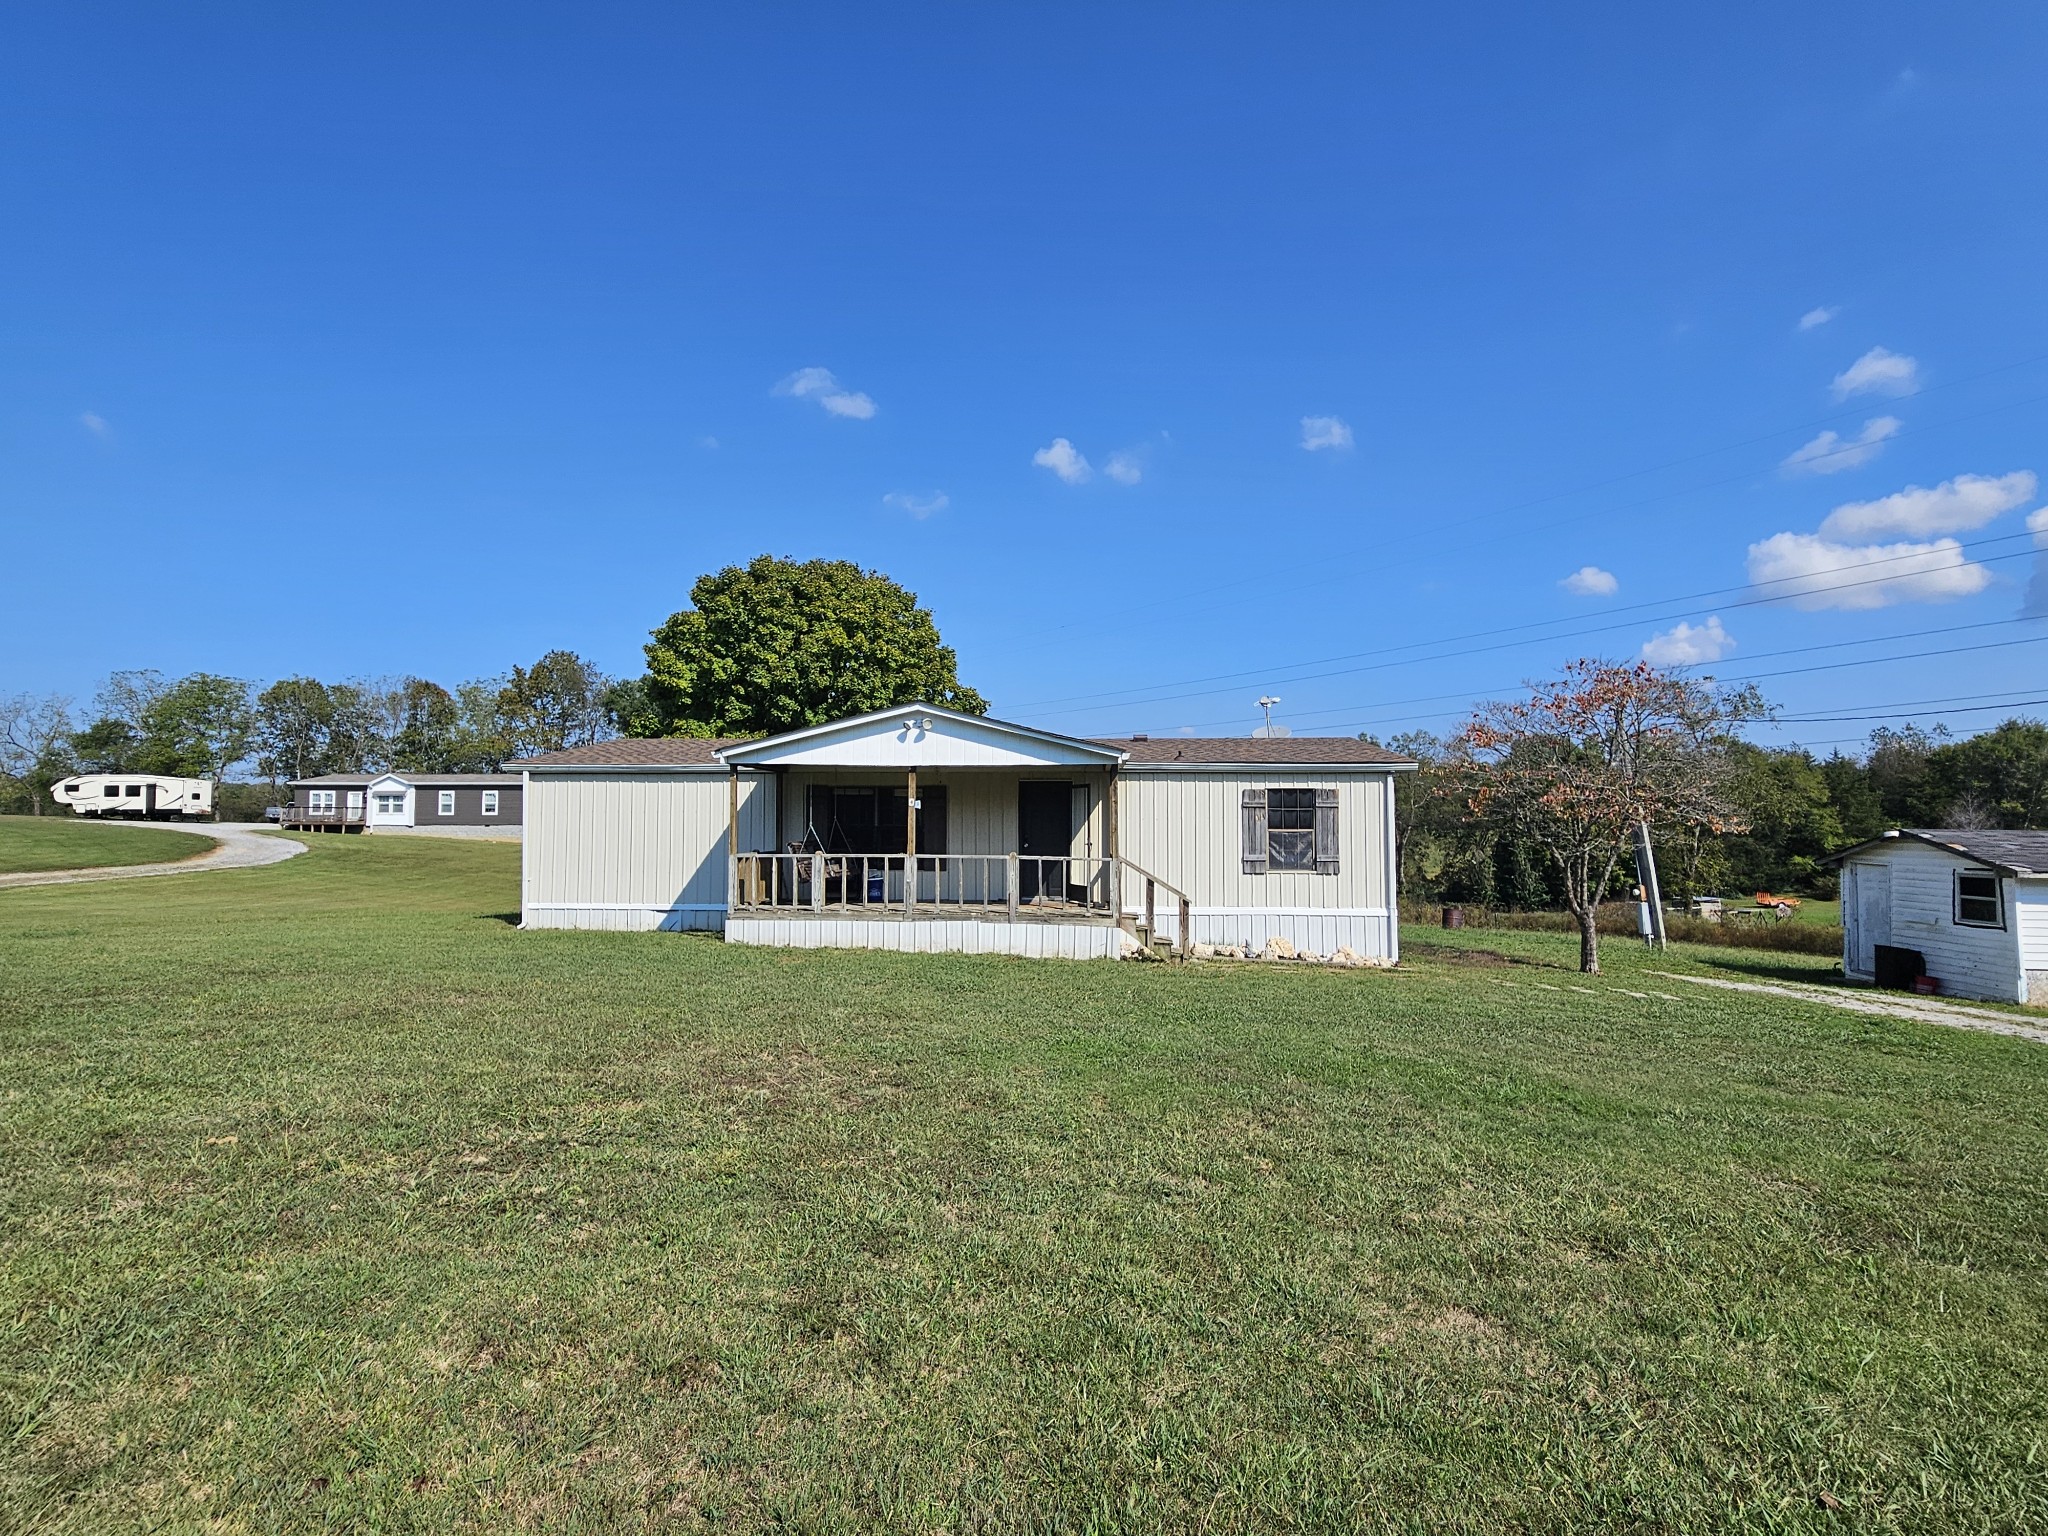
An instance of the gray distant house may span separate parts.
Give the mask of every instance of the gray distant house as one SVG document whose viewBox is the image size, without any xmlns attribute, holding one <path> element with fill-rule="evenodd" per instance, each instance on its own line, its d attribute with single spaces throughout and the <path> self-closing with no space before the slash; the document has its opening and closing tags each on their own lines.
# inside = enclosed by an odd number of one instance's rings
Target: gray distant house
<svg viewBox="0 0 2048 1536">
<path fill-rule="evenodd" d="M 302 829 L 351 831 L 447 828 L 501 828 L 516 832 L 523 823 L 523 776 L 500 773 L 443 774 L 395 772 L 376 774 L 333 774 L 291 781 L 292 800 L 282 811 L 281 824 Z"/>
</svg>

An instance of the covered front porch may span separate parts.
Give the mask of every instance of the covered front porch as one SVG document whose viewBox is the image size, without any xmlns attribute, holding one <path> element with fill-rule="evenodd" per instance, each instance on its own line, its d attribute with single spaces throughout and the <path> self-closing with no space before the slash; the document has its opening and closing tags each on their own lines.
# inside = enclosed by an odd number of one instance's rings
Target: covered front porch
<svg viewBox="0 0 2048 1536">
<path fill-rule="evenodd" d="M 1170 918 L 1185 912 L 1181 893 L 1120 857 L 1117 845 L 1117 748 L 947 713 L 908 710 L 745 744 L 720 754 L 729 772 L 727 940 L 743 943 L 1113 957 L 1150 938 L 1161 902 Z M 743 773 L 767 792 L 766 816 L 740 816 Z M 743 847 L 739 828 L 765 824 L 773 846 Z"/>
</svg>

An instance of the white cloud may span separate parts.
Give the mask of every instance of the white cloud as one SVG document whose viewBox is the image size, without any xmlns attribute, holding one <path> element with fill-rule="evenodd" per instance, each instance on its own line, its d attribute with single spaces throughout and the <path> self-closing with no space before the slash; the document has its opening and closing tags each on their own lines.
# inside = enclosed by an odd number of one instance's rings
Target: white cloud
<svg viewBox="0 0 2048 1536">
<path fill-rule="evenodd" d="M 707 450 L 717 450 L 720 445 L 719 440 L 716 436 L 706 435 L 699 438 L 699 446 Z"/>
<path fill-rule="evenodd" d="M 1874 458 L 1882 449 L 1882 444 L 1901 429 L 1902 424 L 1896 417 L 1883 416 L 1867 421 L 1858 437 L 1846 440 L 1833 430 L 1823 431 L 1784 460 L 1780 468 L 1787 473 L 1831 474 L 1858 467 Z"/>
<path fill-rule="evenodd" d="M 1090 478 L 1092 471 L 1085 457 L 1065 437 L 1057 437 L 1050 445 L 1035 452 L 1031 461 L 1036 465 L 1049 469 L 1067 484 L 1079 484 Z"/>
<path fill-rule="evenodd" d="M 1873 348 L 1836 376 L 1832 383 L 1833 396 L 1839 401 L 1861 393 L 1904 395 L 1913 393 L 1918 388 L 1917 361 L 1912 357 L 1894 353 L 1879 345 Z"/>
<path fill-rule="evenodd" d="M 882 498 L 884 504 L 905 512 L 915 519 L 923 520 L 947 509 L 951 500 L 945 493 L 936 491 L 928 497 L 921 498 L 908 493 L 890 492 Z"/>
<path fill-rule="evenodd" d="M 1104 465 L 1103 473 L 1121 485 L 1137 485 L 1143 478 L 1144 466 L 1138 455 L 1128 451 L 1120 451 L 1111 455 Z"/>
<path fill-rule="evenodd" d="M 1334 450 L 1348 450 L 1354 446 L 1353 430 L 1337 416 L 1304 416 L 1301 420 L 1301 446 L 1305 451 Z"/>
<path fill-rule="evenodd" d="M 1612 573 L 1593 565 L 1586 565 L 1560 581 L 1559 585 L 1574 595 L 1585 596 L 1605 596 L 1614 594 L 1618 589 L 1618 580 Z"/>
<path fill-rule="evenodd" d="M 1769 595 L 1805 610 L 1871 610 L 1908 602 L 1941 602 L 1972 595 L 1988 586 L 1992 577 L 1985 568 L 1967 560 L 1956 540 L 1849 546 L 1814 535 L 1786 532 L 1749 546 L 1747 561 L 1749 580 Z"/>
<path fill-rule="evenodd" d="M 1797 330 L 1804 332 L 1826 324 L 1836 317 L 1840 311 L 1838 306 L 1818 306 L 1802 315 L 1798 321 Z"/>
<path fill-rule="evenodd" d="M 2048 507 L 2044 507 L 2030 514 L 2026 520 L 2026 527 L 2035 534 L 2037 544 L 2043 548 L 2048 548 Z"/>
<path fill-rule="evenodd" d="M 89 432 L 98 437 L 105 438 L 111 433 L 109 423 L 103 418 L 95 413 L 89 411 L 81 414 L 80 422 Z"/>
<path fill-rule="evenodd" d="M 1710 617 L 1704 625 L 1695 626 L 1684 622 L 1654 636 L 1642 646 L 1642 658 L 1656 666 L 1677 666 L 1719 661 L 1736 647 L 1736 642 L 1726 631 L 1717 615 Z"/>
<path fill-rule="evenodd" d="M 866 421 L 876 414 L 876 403 L 864 393 L 844 389 L 831 371 L 821 367 L 806 367 L 789 374 L 772 388 L 774 395 L 816 400 L 830 415 Z"/>
<path fill-rule="evenodd" d="M 1914 486 L 1874 501 L 1846 503 L 1835 508 L 1819 527 L 1820 537 L 1841 541 L 1867 540 L 1892 535 L 1923 537 L 1974 530 L 2034 498 L 2037 477 L 2030 471 L 2019 471 L 1998 477 L 1962 475 L 1929 489 Z"/>
</svg>

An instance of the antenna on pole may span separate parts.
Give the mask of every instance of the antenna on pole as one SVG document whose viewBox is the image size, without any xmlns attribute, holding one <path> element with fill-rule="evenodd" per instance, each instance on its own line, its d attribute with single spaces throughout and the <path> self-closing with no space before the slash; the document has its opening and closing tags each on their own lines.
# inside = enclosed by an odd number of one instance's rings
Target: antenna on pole
<svg viewBox="0 0 2048 1536">
<path fill-rule="evenodd" d="M 1275 726 L 1272 720 L 1272 707 L 1282 702 L 1280 696 L 1260 696 L 1257 702 L 1264 712 L 1264 725 L 1253 733 L 1257 737 L 1271 738 L 1286 736 L 1292 734 L 1286 725 Z"/>
</svg>

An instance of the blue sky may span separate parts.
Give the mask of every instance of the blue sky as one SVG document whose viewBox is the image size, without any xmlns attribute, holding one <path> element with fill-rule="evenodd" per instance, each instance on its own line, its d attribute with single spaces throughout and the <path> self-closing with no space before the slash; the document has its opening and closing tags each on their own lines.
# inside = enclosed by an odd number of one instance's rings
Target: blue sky
<svg viewBox="0 0 2048 1536">
<path fill-rule="evenodd" d="M 1971 729 L 2001 717 L 1967 705 L 2048 696 L 2048 622 L 2023 622 L 2047 416 L 2048 22 L 2037 6 L 1721 6 L 1694 17 L 1589 5 L 1562 21 L 1521 8 L 1212 7 L 13 7 L 0 22 L 0 689 L 89 693 L 109 668 L 470 678 L 566 645 L 623 674 L 699 573 L 761 552 L 856 559 L 916 589 L 999 713 L 1077 732 L 1248 730 L 1265 691 L 1297 732 L 1451 726 L 1460 707 L 1586 653 L 1694 658 L 1719 677 L 1758 676 L 1789 720 L 1765 739 L 1851 743 L 1892 714 Z"/>
</svg>

